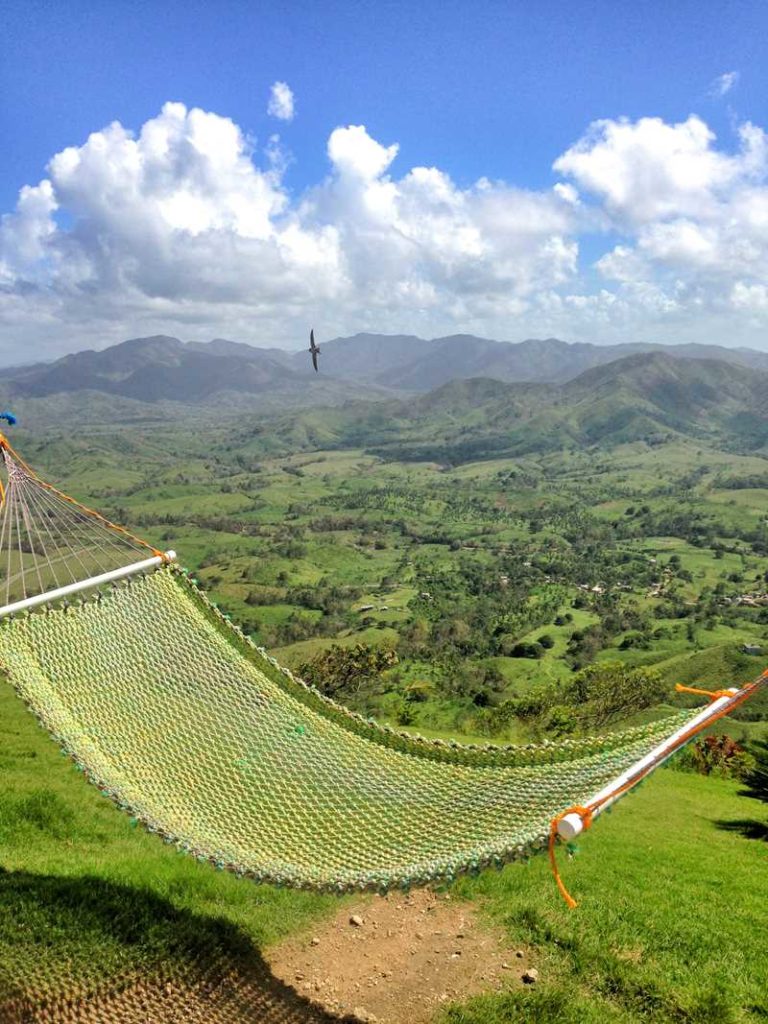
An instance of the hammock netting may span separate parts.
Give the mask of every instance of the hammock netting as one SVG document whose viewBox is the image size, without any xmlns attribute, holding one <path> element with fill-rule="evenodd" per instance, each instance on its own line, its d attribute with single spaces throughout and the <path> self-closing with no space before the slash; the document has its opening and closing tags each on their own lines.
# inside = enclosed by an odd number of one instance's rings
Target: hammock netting
<svg viewBox="0 0 768 1024">
<path fill-rule="evenodd" d="M 526 854 L 546 842 L 552 815 L 589 796 L 670 733 L 670 720 L 598 740 L 493 751 L 421 742 L 377 727 L 331 703 L 280 670 L 224 620 L 177 570 L 166 567 L 79 606 L 30 615 L 0 624 L 0 657 L 17 688 L 42 721 L 102 789 L 149 826 L 198 856 L 261 880 L 319 888 L 385 888 L 420 883 Z"/>
<path fill-rule="evenodd" d="M 552 819 L 600 790 L 683 725 L 695 712 L 685 711 L 641 727 L 601 737 L 517 747 L 477 747 L 421 739 L 378 725 L 337 705 L 283 669 L 222 615 L 181 569 L 167 565 L 65 602 L 0 617 L 0 664 L 37 717 L 99 788 L 146 826 L 198 858 L 259 880 L 332 891 L 407 887 L 524 857 L 547 845 Z M 43 567 L 57 583 L 68 558 L 54 563 L 43 529 L 74 548 L 94 531 L 98 538 L 88 549 L 101 559 L 110 526 L 67 498 L 51 510 L 40 495 L 57 495 L 15 457 L 3 509 L 22 541 L 13 572 L 27 594 Z M 126 546 L 126 559 L 138 540 L 114 533 L 107 540 Z M 39 577 L 38 593 L 46 592 L 48 578 Z M 89 569 L 81 550 L 79 577 Z"/>
</svg>

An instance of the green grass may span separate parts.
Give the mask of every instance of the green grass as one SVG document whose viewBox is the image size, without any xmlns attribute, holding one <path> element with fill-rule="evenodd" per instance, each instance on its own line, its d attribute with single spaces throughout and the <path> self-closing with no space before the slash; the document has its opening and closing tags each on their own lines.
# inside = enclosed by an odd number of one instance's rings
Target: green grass
<svg viewBox="0 0 768 1024">
<path fill-rule="evenodd" d="M 526 947 L 542 978 L 534 988 L 512 986 L 507 993 L 485 995 L 461 1007 L 450 1008 L 441 1019 L 446 1024 L 589 1024 L 643 1022 L 655 1024 L 744 1024 L 768 1019 L 768 901 L 759 896 L 768 890 L 768 845 L 740 834 L 751 820 L 768 823 L 765 806 L 737 795 L 737 783 L 662 770 L 582 838 L 580 855 L 569 861 L 560 850 L 561 873 L 580 905 L 569 912 L 556 891 L 546 860 L 538 857 L 524 870 L 510 869 L 457 883 L 456 893 L 481 904 L 485 913 L 504 928 L 511 945 Z"/>
<path fill-rule="evenodd" d="M 492 569 L 508 544 L 521 560 L 554 552 L 572 554 L 580 539 L 569 515 L 602 531 L 593 549 L 642 554 L 664 566 L 674 554 L 694 579 L 679 585 L 680 596 L 694 609 L 704 588 L 750 589 L 768 565 L 751 549 L 748 532 L 762 528 L 767 491 L 723 489 L 725 478 L 766 474 L 765 458 L 722 452 L 680 439 L 654 448 L 640 442 L 607 449 L 496 459 L 444 468 L 435 463 L 391 463 L 357 449 L 264 457 L 270 445 L 241 427 L 236 437 L 214 424 L 203 457 L 196 437 L 183 429 L 162 425 L 20 441 L 22 454 L 64 489 L 122 520 L 158 546 L 173 546 L 205 583 L 232 616 L 273 631 L 298 609 L 305 622 L 318 623 L 321 611 L 296 608 L 287 596 L 290 587 L 328 581 L 354 589 L 331 635 L 309 636 L 273 651 L 293 668 L 333 643 L 394 645 L 414 617 L 414 600 L 429 573 L 453 571 L 461 558 Z M 738 797 L 735 784 L 663 771 L 584 840 L 582 856 L 564 864 L 564 873 L 583 905 L 569 914 L 554 890 L 545 859 L 458 884 L 456 893 L 480 902 L 517 945 L 530 946 L 543 977 L 537 986 L 488 996 L 445 1014 L 450 1024 L 621 1021 L 738 1024 L 768 1019 L 767 845 L 716 824 L 767 818 L 764 806 Z M 187 959 L 215 949 L 254 952 L 336 907 L 334 900 L 253 886 L 179 856 L 129 823 L 81 779 L 2 684 L 0 690 L 0 1005 L 13 992 L 95 983 L 104 975 L 150 969 L 161 960 Z M 618 609 L 632 604 L 665 633 L 647 648 L 618 649 L 625 633 L 610 636 L 596 658 L 657 666 L 668 681 L 718 688 L 751 679 L 765 664 L 738 653 L 740 642 L 768 637 L 768 627 L 749 612 L 715 615 L 710 628 L 671 617 L 643 584 L 613 601 Z M 453 665 L 417 654 L 399 664 L 400 690 L 385 694 L 377 709 L 395 723 L 406 687 L 416 679 L 429 682 L 429 699 L 413 706 L 415 732 L 448 739 L 462 726 L 468 741 L 488 742 L 473 730 L 473 702 L 450 689 Z M 565 656 L 570 634 L 602 620 L 598 606 L 572 610 L 573 622 L 563 626 L 544 624 L 514 639 L 532 641 L 548 632 L 556 643 L 540 660 L 468 656 L 468 664 L 496 667 L 508 686 L 499 699 L 538 683 L 569 678 L 571 667 Z M 707 517 L 724 552 L 655 529 L 646 536 L 614 536 L 629 507 L 643 504 L 657 517 L 678 507 Z M 766 735 L 768 722 L 738 720 L 717 725 L 738 737 Z M 321 443 L 332 445 L 339 411 L 312 413 Z M 253 587 L 270 587 L 275 604 L 245 604 Z M 371 625 L 348 628 L 362 604 L 375 604 Z M 514 722 L 504 740 L 527 740 L 524 723 Z M 300 558 L 280 553 L 294 540 L 304 548 Z M 315 528 L 322 518 L 350 520 L 339 527 Z M 768 695 L 753 709 L 768 718 Z M 564 581 L 570 595 L 582 576 Z M 535 533 L 527 517 L 542 514 Z M 743 572 L 744 584 L 726 578 Z"/>
<path fill-rule="evenodd" d="M 768 819 L 763 805 L 739 796 L 736 783 L 663 770 L 583 837 L 580 856 L 570 862 L 560 851 L 562 874 L 581 905 L 572 913 L 559 898 L 545 857 L 455 883 L 454 896 L 479 902 L 483 913 L 505 929 L 511 945 L 526 947 L 542 978 L 535 987 L 487 995 L 443 1013 L 445 1024 L 513 1024 L 523 1022 L 718 1022 L 745 1024 L 768 1016 L 768 903 L 758 895 L 768 891 L 767 844 L 741 836 L 748 823 Z M 172 852 L 157 839 L 135 828 L 75 772 L 4 683 L 0 688 L 0 770 L 4 782 L 0 799 L 0 1007 L 13 996 L 95 988 L 105 977 L 143 972 L 221 955 L 254 958 L 263 947 L 339 906 L 333 898 L 277 890 L 233 878 Z"/>
</svg>

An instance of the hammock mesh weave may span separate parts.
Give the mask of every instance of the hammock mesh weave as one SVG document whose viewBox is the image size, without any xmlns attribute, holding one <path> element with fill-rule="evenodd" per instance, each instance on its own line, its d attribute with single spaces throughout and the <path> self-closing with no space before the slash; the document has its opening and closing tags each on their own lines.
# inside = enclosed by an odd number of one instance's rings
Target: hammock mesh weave
<svg viewBox="0 0 768 1024">
<path fill-rule="evenodd" d="M 683 712 L 642 727 L 604 737 L 525 747 L 469 747 L 405 736 L 346 711 L 290 675 L 234 628 L 177 568 L 168 566 L 71 605 L 0 620 L 0 663 L 40 720 L 100 788 L 149 828 L 202 859 L 260 880 L 335 891 L 415 885 L 528 855 L 546 844 L 552 816 L 587 799 L 686 721 L 692 712 Z"/>
</svg>

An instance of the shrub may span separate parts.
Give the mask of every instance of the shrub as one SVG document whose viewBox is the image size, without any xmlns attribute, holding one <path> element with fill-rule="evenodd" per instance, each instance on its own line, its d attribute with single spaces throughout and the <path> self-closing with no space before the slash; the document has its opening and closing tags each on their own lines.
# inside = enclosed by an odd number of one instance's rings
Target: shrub
<svg viewBox="0 0 768 1024">
<path fill-rule="evenodd" d="M 526 658 L 537 659 L 542 657 L 544 649 L 540 643 L 535 643 L 521 642 L 514 645 L 510 652 L 510 657 L 517 658 Z"/>
<path fill-rule="evenodd" d="M 576 709 L 581 722 L 590 727 L 599 727 L 613 720 L 620 719 L 661 702 L 668 696 L 669 687 L 657 670 L 646 668 L 631 668 L 619 662 L 605 662 L 588 666 L 576 674 L 569 682 L 563 694 L 565 701 Z"/>
<path fill-rule="evenodd" d="M 743 746 L 726 734 L 705 736 L 690 744 L 675 758 L 674 765 L 678 770 L 691 771 L 705 775 L 714 775 L 725 778 L 732 778 L 747 781 L 755 766 L 755 759 Z"/>
<path fill-rule="evenodd" d="M 357 696 L 363 686 L 397 663 L 397 654 L 392 650 L 375 648 L 367 644 L 359 643 L 352 647 L 345 647 L 334 645 L 316 656 L 309 662 L 299 667 L 299 675 L 329 696 L 342 700 Z"/>
</svg>

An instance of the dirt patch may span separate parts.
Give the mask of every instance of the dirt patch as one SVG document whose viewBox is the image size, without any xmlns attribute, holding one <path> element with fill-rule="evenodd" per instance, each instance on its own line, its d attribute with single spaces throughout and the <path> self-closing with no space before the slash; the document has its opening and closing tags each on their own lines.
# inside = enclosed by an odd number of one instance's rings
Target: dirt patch
<svg viewBox="0 0 768 1024">
<path fill-rule="evenodd" d="M 526 951 L 506 946 L 502 934 L 479 922 L 473 906 L 421 889 L 406 896 L 394 894 L 364 900 L 339 912 L 334 919 L 304 936 L 289 940 L 265 954 L 275 976 L 331 1013 L 384 1024 L 427 1024 L 443 1004 L 463 1000 L 478 993 L 522 983 L 522 976 L 529 967 Z"/>
</svg>

